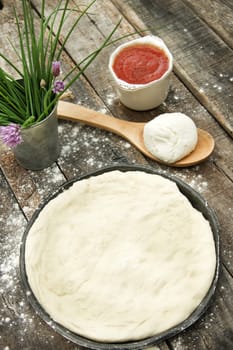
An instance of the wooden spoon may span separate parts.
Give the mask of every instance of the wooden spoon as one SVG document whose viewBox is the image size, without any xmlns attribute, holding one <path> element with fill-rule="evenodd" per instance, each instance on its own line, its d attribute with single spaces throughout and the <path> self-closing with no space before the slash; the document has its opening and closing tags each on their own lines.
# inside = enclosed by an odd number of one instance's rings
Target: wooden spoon
<svg viewBox="0 0 233 350">
<path fill-rule="evenodd" d="M 143 138 L 143 130 L 146 123 L 138 122 L 131 122 L 115 118 L 75 104 L 63 101 L 59 101 L 58 108 L 58 118 L 73 121 L 79 121 L 94 127 L 101 128 L 119 135 L 124 138 L 132 144 L 146 156 L 160 163 L 175 167 L 188 167 L 199 163 L 207 158 L 213 152 L 214 146 L 214 139 L 209 133 L 201 129 L 198 129 L 198 142 L 196 148 L 189 155 L 174 163 L 165 163 L 151 154 L 146 148 Z"/>
</svg>

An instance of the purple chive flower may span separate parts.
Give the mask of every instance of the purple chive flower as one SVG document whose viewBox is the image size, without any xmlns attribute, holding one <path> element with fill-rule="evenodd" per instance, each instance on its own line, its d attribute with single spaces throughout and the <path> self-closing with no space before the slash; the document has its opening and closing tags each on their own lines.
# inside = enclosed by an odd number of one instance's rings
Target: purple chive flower
<svg viewBox="0 0 233 350">
<path fill-rule="evenodd" d="M 55 61 L 53 62 L 52 63 L 52 72 L 54 77 L 58 77 L 60 74 L 60 70 L 61 66 L 59 61 Z"/>
<path fill-rule="evenodd" d="M 20 132 L 20 126 L 16 124 L 12 123 L 6 126 L 1 126 L 0 129 L 0 136 L 3 142 L 8 146 L 12 148 L 16 147 L 16 146 L 22 142 L 22 138 Z"/>
<path fill-rule="evenodd" d="M 58 93 L 63 91 L 65 86 L 63 81 L 62 80 L 58 80 L 54 82 L 54 85 L 52 90 L 55 94 L 59 94 Z"/>
</svg>

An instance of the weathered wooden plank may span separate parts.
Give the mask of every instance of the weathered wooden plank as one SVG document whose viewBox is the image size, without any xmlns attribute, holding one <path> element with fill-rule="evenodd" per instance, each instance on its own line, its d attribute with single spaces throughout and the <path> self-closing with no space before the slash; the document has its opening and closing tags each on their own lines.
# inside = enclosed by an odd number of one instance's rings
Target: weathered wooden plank
<svg viewBox="0 0 233 350">
<path fill-rule="evenodd" d="M 66 181 L 66 179 L 63 175 L 55 163 L 49 168 L 38 172 L 34 172 L 28 171 L 22 168 L 16 161 L 12 152 L 0 145 L 0 166 L 19 203 L 27 218 L 30 219 L 35 210 L 45 199 L 52 192 L 60 185 Z"/>
<path fill-rule="evenodd" d="M 135 20 L 131 13 L 135 11 L 141 22 L 132 22 L 135 26 L 141 28 L 140 24 L 143 22 L 153 34 L 157 34 L 164 39 L 174 56 L 174 71 L 189 89 L 225 129 L 233 137 L 232 100 L 233 74 L 232 70 L 233 62 L 233 52 L 224 42 L 209 29 L 207 25 L 196 16 L 192 10 L 179 0 L 151 1 L 138 0 L 130 1 L 112 0 L 121 11 L 124 16 L 132 23 L 131 17 Z"/>
<path fill-rule="evenodd" d="M 213 29 L 232 49 L 233 47 L 233 2 L 230 0 L 198 0 L 194 1 L 188 0 L 181 0 L 190 6 L 196 13 L 199 17 L 207 23 L 209 27 Z"/>
<path fill-rule="evenodd" d="M 22 339 L 22 346 L 25 345 L 24 340 L 24 330 L 29 324 L 27 324 L 27 319 L 23 317 L 25 310 L 24 298 L 19 281 L 18 270 L 18 259 L 21 236 L 25 228 L 26 220 L 7 184 L 3 176 L 2 172 L 0 172 L 0 189 L 1 197 L 0 214 L 1 226 L 0 235 L 1 247 L 0 264 L 1 268 L 0 277 L 0 300 L 1 304 L 0 321 L 0 327 L 1 331 L 0 344 L 0 349 L 16 349 L 16 345 L 15 338 Z M 14 332 L 12 332 L 12 328 L 16 328 Z"/>
</svg>

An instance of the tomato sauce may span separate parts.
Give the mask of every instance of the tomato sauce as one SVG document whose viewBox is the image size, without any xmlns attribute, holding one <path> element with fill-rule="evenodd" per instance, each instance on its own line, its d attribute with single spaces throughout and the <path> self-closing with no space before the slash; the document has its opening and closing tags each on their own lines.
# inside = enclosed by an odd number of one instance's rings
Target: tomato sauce
<svg viewBox="0 0 233 350">
<path fill-rule="evenodd" d="M 113 69 L 117 77 L 122 80 L 128 83 L 133 84 L 145 84 L 157 80 L 162 77 L 164 73 L 168 70 L 169 66 L 169 59 L 165 53 L 161 48 L 155 46 L 142 44 L 137 44 L 123 48 L 115 58 L 113 65 Z"/>
</svg>

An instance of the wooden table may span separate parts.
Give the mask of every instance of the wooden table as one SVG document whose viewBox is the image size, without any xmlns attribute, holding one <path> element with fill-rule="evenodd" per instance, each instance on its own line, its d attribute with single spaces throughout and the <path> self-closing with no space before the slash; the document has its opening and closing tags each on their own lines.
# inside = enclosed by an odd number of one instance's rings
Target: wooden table
<svg viewBox="0 0 233 350">
<path fill-rule="evenodd" d="M 196 122 L 197 126 L 209 131 L 215 138 L 216 146 L 213 155 L 202 164 L 188 168 L 173 168 L 161 165 L 144 157 L 130 144 L 116 135 L 78 123 L 59 121 L 59 127 L 61 154 L 57 162 L 47 169 L 35 172 L 25 170 L 17 164 L 11 151 L 1 147 L 0 162 L 0 214 L 1 230 L 0 234 L 1 246 L 0 267 L 0 348 L 6 350 L 50 350 L 54 349 L 71 350 L 80 348 L 57 334 L 38 317 L 28 303 L 21 288 L 18 262 L 21 237 L 28 221 L 37 207 L 51 193 L 67 180 L 108 165 L 117 164 L 131 164 L 148 165 L 155 169 L 160 169 L 185 181 L 205 198 L 217 214 L 221 228 L 221 269 L 217 291 L 205 315 L 194 325 L 179 335 L 158 345 L 159 350 L 233 350 L 233 342 L 233 179 L 233 105 L 232 101 L 233 91 L 233 4 L 231 0 L 163 0 L 98 0 L 89 15 L 83 19 L 72 40 L 66 46 L 66 52 L 63 57 L 63 72 L 79 61 L 100 43 L 121 15 L 123 19 L 117 35 L 147 28 L 152 33 L 162 37 L 174 55 L 174 67 L 169 95 L 165 103 L 151 112 L 133 112 L 120 104 L 107 67 L 109 55 L 113 47 L 107 48 L 87 70 L 85 76 L 74 84 L 72 91 L 75 97 L 72 102 L 124 119 L 138 121 L 148 121 L 160 113 L 178 111 L 186 113 Z M 16 46 L 18 44 L 13 16 L 12 0 L 7 0 L 0 12 L 0 23 L 1 29 L 0 44 L 5 53 L 10 54 L 13 60 L 18 60 L 8 41 L 9 37 Z M 54 6 L 54 0 L 45 0 L 49 12 Z M 39 9 L 40 0 L 33 0 L 34 7 Z M 16 1 L 17 7 L 20 12 L 20 2 Z M 75 1 L 83 4 L 89 1 Z"/>
</svg>

